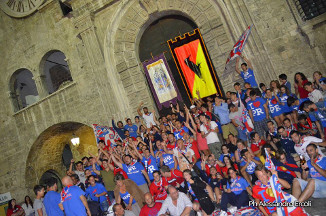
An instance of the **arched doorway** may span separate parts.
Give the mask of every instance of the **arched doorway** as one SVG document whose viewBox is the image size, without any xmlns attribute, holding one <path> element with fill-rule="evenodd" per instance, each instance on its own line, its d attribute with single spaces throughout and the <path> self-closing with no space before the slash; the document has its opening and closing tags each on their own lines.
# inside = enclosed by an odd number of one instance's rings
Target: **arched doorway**
<svg viewBox="0 0 326 216">
<path fill-rule="evenodd" d="M 72 157 L 77 161 L 81 159 L 84 156 L 88 156 L 90 151 L 93 155 L 97 153 L 97 146 L 93 130 L 92 128 L 84 124 L 76 122 L 63 122 L 51 126 L 40 134 L 30 149 L 26 163 L 25 180 L 27 189 L 32 193 L 33 185 L 40 184 L 45 184 L 47 179 L 50 177 L 54 177 L 60 180 L 65 175 Z M 80 144 L 77 146 L 73 146 L 71 141 L 74 135 L 80 138 Z"/>
<path fill-rule="evenodd" d="M 51 170 L 46 171 L 43 175 L 42 175 L 40 179 L 39 184 L 45 186 L 46 189 L 47 180 L 51 178 L 53 178 L 57 179 L 58 192 L 59 191 L 61 191 L 63 187 L 62 184 L 61 180 L 59 176 L 56 172 L 57 171 Z"/>
<path fill-rule="evenodd" d="M 185 104 L 190 105 L 190 101 L 182 82 L 180 75 L 174 61 L 168 46 L 167 41 L 188 32 L 192 31 L 198 27 L 194 22 L 187 18 L 183 16 L 179 15 L 170 15 L 161 18 L 150 24 L 144 32 L 140 40 L 139 47 L 139 58 L 141 62 L 147 60 L 164 52 L 165 56 L 170 68 L 178 88 Z"/>
</svg>

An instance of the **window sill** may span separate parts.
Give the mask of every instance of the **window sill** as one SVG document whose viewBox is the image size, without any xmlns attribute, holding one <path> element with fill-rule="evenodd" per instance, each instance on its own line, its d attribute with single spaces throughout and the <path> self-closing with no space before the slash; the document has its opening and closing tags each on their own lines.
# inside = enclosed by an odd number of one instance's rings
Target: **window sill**
<svg viewBox="0 0 326 216">
<path fill-rule="evenodd" d="M 30 105 L 22 109 L 21 109 L 13 114 L 13 116 L 15 116 L 29 109 L 34 106 L 36 106 L 46 100 L 50 98 L 51 97 L 52 97 L 69 88 L 71 88 L 71 87 L 76 85 L 77 83 L 74 81 L 73 81 L 70 83 L 58 90 L 41 99 L 33 104 Z"/>
</svg>

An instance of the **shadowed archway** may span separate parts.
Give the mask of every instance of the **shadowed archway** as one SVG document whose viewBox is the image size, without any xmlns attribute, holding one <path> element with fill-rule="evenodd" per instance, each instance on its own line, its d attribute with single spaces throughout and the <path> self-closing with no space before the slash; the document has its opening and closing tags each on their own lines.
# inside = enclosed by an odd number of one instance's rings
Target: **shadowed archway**
<svg viewBox="0 0 326 216">
<path fill-rule="evenodd" d="M 34 143 L 29 152 L 26 164 L 25 176 L 27 189 L 31 191 L 35 184 L 39 184 L 47 171 L 51 170 L 58 178 L 62 178 L 66 173 L 67 167 L 63 159 L 63 154 L 69 146 L 72 155 L 75 160 L 80 160 L 84 156 L 88 156 L 90 151 L 93 155 L 97 153 L 97 146 L 93 130 L 91 127 L 81 123 L 75 122 L 61 122 L 63 123 L 56 124 L 50 127 L 41 133 Z M 80 138 L 80 142 L 79 146 L 73 146 L 70 140 L 74 134 Z"/>
</svg>

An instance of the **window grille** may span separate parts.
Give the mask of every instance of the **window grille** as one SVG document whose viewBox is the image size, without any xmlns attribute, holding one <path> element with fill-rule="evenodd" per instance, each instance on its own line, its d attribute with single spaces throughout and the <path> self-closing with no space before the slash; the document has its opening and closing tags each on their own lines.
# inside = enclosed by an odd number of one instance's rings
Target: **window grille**
<svg viewBox="0 0 326 216">
<path fill-rule="evenodd" d="M 297 8 L 300 15 L 303 20 L 309 20 L 322 14 L 326 12 L 326 0 L 294 0 Z"/>
</svg>

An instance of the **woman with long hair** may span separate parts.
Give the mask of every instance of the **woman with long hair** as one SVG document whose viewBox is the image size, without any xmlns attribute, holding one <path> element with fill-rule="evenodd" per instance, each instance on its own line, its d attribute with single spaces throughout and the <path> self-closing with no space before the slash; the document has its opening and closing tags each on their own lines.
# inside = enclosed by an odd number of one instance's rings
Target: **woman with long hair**
<svg viewBox="0 0 326 216">
<path fill-rule="evenodd" d="M 301 98 L 299 99 L 307 98 L 309 93 L 304 87 L 304 84 L 308 82 L 307 78 L 306 77 L 303 73 L 299 72 L 297 72 L 294 77 L 294 82 L 295 94 Z"/>
<path fill-rule="evenodd" d="M 34 216 L 34 212 L 33 203 L 30 197 L 29 196 L 25 196 L 24 203 L 22 204 L 22 208 L 24 209 L 26 216 Z"/>
<path fill-rule="evenodd" d="M 211 187 L 204 182 L 198 177 L 192 175 L 191 170 L 187 169 L 183 171 L 183 175 L 185 180 L 185 187 L 183 188 L 184 192 L 190 194 L 194 203 L 199 203 L 201 208 L 203 209 L 203 215 L 210 215 L 214 212 L 215 208 L 215 206 L 212 201 L 216 202 L 216 200 L 214 197 L 213 191 Z M 206 189 L 209 193 L 207 195 Z"/>
<path fill-rule="evenodd" d="M 16 206 L 16 201 L 15 199 L 11 199 L 8 203 L 8 207 L 6 216 L 25 216 L 25 214 L 24 210 L 21 206 L 17 205 Z"/>
<path fill-rule="evenodd" d="M 276 93 L 276 94 L 280 92 L 280 88 L 281 86 L 278 80 L 272 80 L 270 83 L 270 88 L 272 92 Z"/>
<path fill-rule="evenodd" d="M 252 192 L 249 183 L 244 178 L 239 176 L 237 172 L 234 168 L 229 168 L 228 170 L 228 174 L 230 177 L 227 183 L 227 186 L 225 190 L 222 195 L 221 204 L 221 215 L 226 215 L 227 209 L 228 211 L 227 206 L 229 203 L 234 206 L 233 208 L 228 210 L 230 210 L 232 214 L 233 213 L 237 210 L 235 209 L 240 209 L 241 207 L 248 206 L 249 198 L 248 194 L 252 195 Z"/>
<path fill-rule="evenodd" d="M 125 203 L 126 207 L 126 209 L 132 211 L 135 215 L 139 215 L 144 202 L 145 202 L 144 198 L 144 194 L 142 191 L 135 182 L 129 179 L 125 179 L 123 175 L 119 174 L 117 175 L 116 175 L 114 179 L 116 183 L 116 188 L 115 186 L 114 192 L 115 198 L 117 203 L 121 204 L 122 200 Z"/>
<path fill-rule="evenodd" d="M 206 138 L 203 138 L 201 134 L 200 127 L 201 123 L 198 117 L 194 117 L 196 118 L 194 120 L 191 114 L 188 109 L 186 111 L 187 115 L 187 119 L 188 117 L 190 121 L 193 128 L 191 128 L 190 129 L 189 124 L 187 124 L 189 129 L 191 130 L 194 135 L 197 142 L 199 151 L 203 153 L 204 153 L 205 157 L 206 156 L 210 155 L 211 153 L 208 146 Z"/>
<path fill-rule="evenodd" d="M 228 178 L 229 177 L 228 174 L 228 169 L 230 168 L 234 168 L 238 173 L 239 171 L 237 164 L 232 161 L 232 160 L 229 156 L 225 155 L 223 158 L 223 163 L 226 165 L 223 167 L 221 167 L 221 171 L 224 177 L 224 178 Z"/>
</svg>

